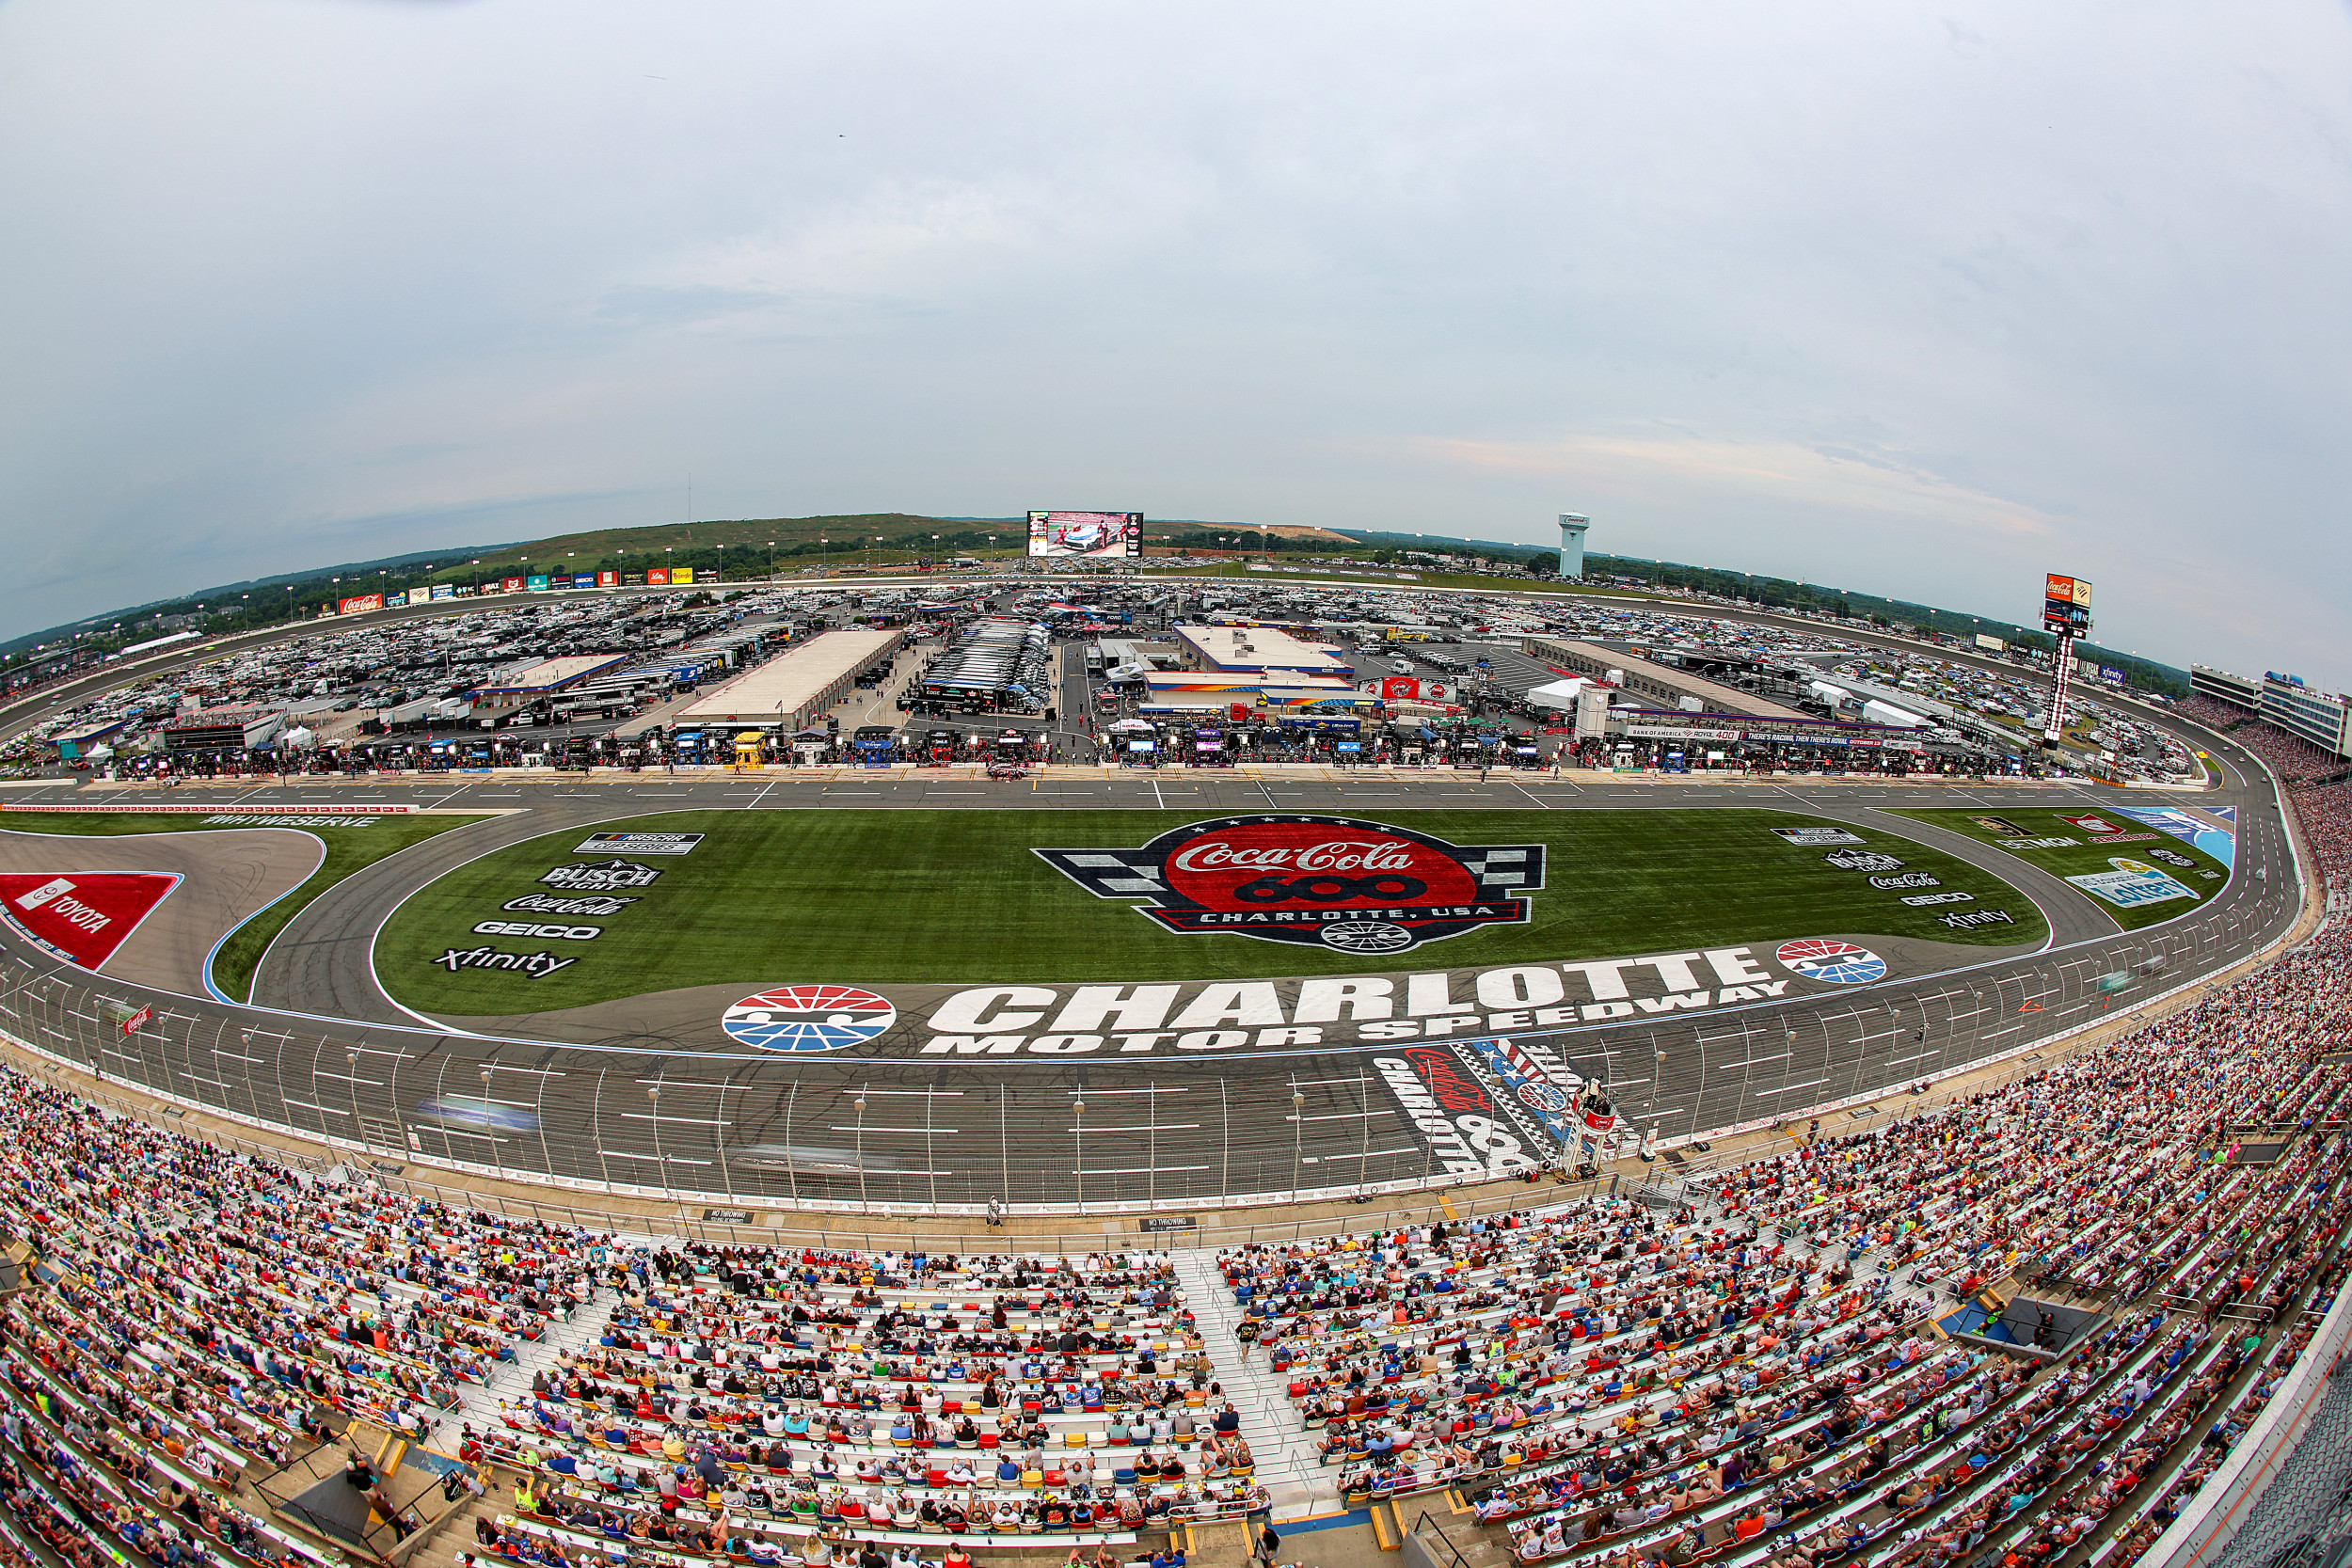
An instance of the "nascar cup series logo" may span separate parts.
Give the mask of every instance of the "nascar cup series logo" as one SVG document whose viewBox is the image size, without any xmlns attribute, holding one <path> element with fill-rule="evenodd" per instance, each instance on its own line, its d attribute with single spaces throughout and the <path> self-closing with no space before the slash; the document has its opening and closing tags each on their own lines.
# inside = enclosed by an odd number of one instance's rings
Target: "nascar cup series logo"
<svg viewBox="0 0 2352 1568">
<path fill-rule="evenodd" d="M 1396 953 L 1492 924 L 1521 924 L 1530 919 L 1527 894 L 1542 889 L 1545 849 L 1541 845 L 1463 847 L 1411 831 L 1345 817 L 1269 815 L 1189 824 L 1161 835 L 1139 848 L 1035 849 L 1047 863 L 1101 898 L 1145 898 L 1138 911 L 1174 933 L 1232 934 L 1369 955 Z"/>
</svg>

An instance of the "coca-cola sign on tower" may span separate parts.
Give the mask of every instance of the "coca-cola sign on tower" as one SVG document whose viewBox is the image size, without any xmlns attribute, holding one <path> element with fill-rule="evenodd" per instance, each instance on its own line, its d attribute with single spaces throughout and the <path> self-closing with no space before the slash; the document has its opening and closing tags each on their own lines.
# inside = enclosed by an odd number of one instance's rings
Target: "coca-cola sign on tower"
<svg viewBox="0 0 2352 1568">
<path fill-rule="evenodd" d="M 1272 815 L 1186 824 L 1137 848 L 1036 849 L 1035 854 L 1100 897 L 1150 899 L 1138 911 L 1175 933 L 1239 935 L 1358 953 L 1396 952 L 1492 924 L 1527 921 L 1526 895 L 1543 887 L 1543 845 L 1465 847 L 1393 826 L 1338 817 Z"/>
</svg>

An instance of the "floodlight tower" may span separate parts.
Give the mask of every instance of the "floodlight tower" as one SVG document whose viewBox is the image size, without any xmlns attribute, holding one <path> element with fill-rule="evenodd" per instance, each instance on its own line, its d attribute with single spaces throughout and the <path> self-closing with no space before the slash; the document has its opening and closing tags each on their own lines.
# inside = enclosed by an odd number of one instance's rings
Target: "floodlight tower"
<svg viewBox="0 0 2352 1568">
<path fill-rule="evenodd" d="M 1581 515 L 1560 515 L 1561 542 L 1559 576 L 1564 578 L 1582 579 L 1583 540 L 1590 524 L 1590 518 Z"/>
</svg>

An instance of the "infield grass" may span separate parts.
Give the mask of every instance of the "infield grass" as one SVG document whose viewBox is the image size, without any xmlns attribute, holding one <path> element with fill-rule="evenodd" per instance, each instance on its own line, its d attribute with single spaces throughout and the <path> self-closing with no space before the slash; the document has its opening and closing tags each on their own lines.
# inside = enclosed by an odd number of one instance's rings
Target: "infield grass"
<svg viewBox="0 0 2352 1568">
<path fill-rule="evenodd" d="M 1943 809 L 1902 810 L 1888 813 L 1920 820 L 1994 846 L 2060 879 L 2115 873 L 2110 858 L 2125 859 L 2158 869 L 2199 896 L 2121 906 L 2076 886 L 2076 893 L 2129 931 L 2172 920 L 2196 910 L 2225 887 L 2231 867 L 2193 845 L 2116 813 L 2084 805 L 2058 810 L 2043 807 L 1994 812 Z M 2094 818 L 2122 831 L 2104 836 L 2073 821 L 2072 817 Z"/>
<path fill-rule="evenodd" d="M 214 957 L 213 982 L 232 1000 L 248 1001 L 254 974 L 264 950 L 294 914 L 341 879 L 415 843 L 480 818 L 474 816 L 405 814 L 344 819 L 369 822 L 367 828 L 338 826 L 278 830 L 309 832 L 325 842 L 325 858 L 310 878 L 240 927 Z M 165 832 L 246 831 L 250 825 L 225 828 L 195 814 L 93 813 L 11 813 L 0 824 L 8 830 L 72 836 L 122 836 Z M 223 815 L 236 815 L 232 808 L 223 807 Z"/>
<path fill-rule="evenodd" d="M 557 918 L 502 912 L 502 903 L 545 889 L 537 879 L 553 866 L 610 857 L 580 852 L 580 829 L 525 842 L 456 868 L 411 896 L 384 926 L 374 953 L 378 980 L 405 1005 L 430 1013 L 481 1016 L 578 1006 L 702 984 L 1155 981 L 1364 973 L 1377 960 L 1235 935 L 1170 934 L 1120 900 L 1096 899 L 1029 852 L 1032 847 L 1133 847 L 1177 825 L 1215 818 L 1199 812 L 690 811 L 598 825 L 599 830 L 707 833 L 690 855 L 628 857 L 661 873 L 616 915 L 565 921 L 603 928 L 594 940 L 550 940 L 476 934 L 478 922 Z M 1889 832 L 1853 830 L 1869 844 L 1988 906 L 2011 910 L 2015 924 L 1956 932 L 1934 908 L 1918 908 L 1770 832 L 1820 819 L 1757 809 L 1560 812 L 1395 812 L 1382 819 L 1466 846 L 1541 842 L 1548 846 L 1547 881 L 1527 926 L 1492 926 L 1413 951 L 1411 968 L 1559 961 L 1834 934 L 1883 934 L 1982 946 L 2042 942 L 2048 930 L 2033 905 L 1990 874 Z M 441 967 L 441 954 L 483 947 L 577 960 L 541 979 L 512 971 Z"/>
</svg>

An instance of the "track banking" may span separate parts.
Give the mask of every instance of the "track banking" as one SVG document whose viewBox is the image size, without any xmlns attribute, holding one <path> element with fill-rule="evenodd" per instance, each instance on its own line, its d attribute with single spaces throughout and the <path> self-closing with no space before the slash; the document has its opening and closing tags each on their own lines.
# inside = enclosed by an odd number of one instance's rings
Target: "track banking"
<svg viewBox="0 0 2352 1568">
<path fill-rule="evenodd" d="M 1587 961 L 1400 975 L 1170 984 L 984 987 L 957 991 L 930 1009 L 919 1026 L 928 1036 L 916 1053 L 927 1056 L 1127 1054 L 1145 1055 L 1386 1043 L 1608 1023 L 1779 999 L 1799 980 L 1801 995 L 1838 989 L 1777 960 L 1771 946 L 1746 945 Z"/>
</svg>

